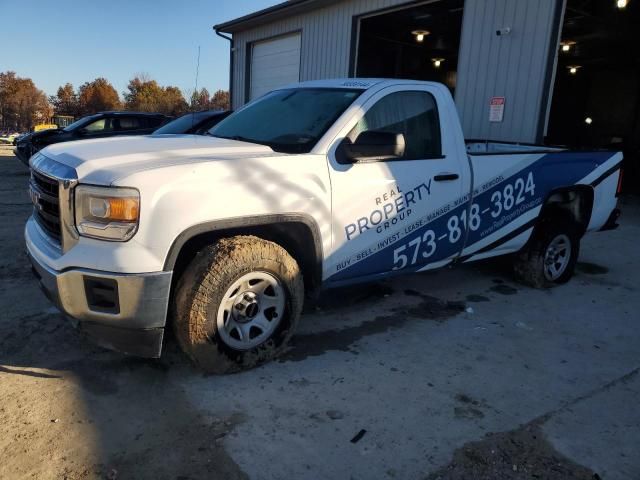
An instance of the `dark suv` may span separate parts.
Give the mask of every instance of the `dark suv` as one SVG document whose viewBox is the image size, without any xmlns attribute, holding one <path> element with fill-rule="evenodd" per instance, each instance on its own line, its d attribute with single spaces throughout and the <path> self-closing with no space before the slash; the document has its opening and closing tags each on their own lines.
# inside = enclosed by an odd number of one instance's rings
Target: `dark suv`
<svg viewBox="0 0 640 480">
<path fill-rule="evenodd" d="M 122 135 L 144 135 L 153 133 L 156 129 L 171 120 L 173 118 L 161 114 L 153 113 L 123 112 L 103 112 L 82 118 L 62 129 L 46 130 L 32 133 L 18 141 L 14 152 L 19 159 L 27 165 L 31 156 L 41 149 L 51 144 L 69 141 L 108 137 Z"/>
</svg>

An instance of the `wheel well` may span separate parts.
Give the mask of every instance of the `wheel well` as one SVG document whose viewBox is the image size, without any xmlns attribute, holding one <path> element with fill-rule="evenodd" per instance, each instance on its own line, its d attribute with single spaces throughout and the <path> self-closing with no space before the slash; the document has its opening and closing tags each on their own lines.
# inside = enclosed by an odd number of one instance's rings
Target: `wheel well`
<svg viewBox="0 0 640 480">
<path fill-rule="evenodd" d="M 202 232 L 191 237 L 181 246 L 172 266 L 173 273 L 172 292 L 177 281 L 196 254 L 207 246 L 212 244 L 221 238 L 243 235 L 252 235 L 278 244 L 286 250 L 296 261 L 302 270 L 305 288 L 305 292 L 313 292 L 319 288 L 322 280 L 322 250 L 318 236 L 307 223 L 296 221 L 286 221 L 260 225 L 250 226 L 233 227 Z"/>
<path fill-rule="evenodd" d="M 593 187 L 582 185 L 555 190 L 550 193 L 543 205 L 539 218 L 541 220 L 547 220 L 553 218 L 567 218 L 576 222 L 580 229 L 580 233 L 584 234 L 590 221 L 592 212 L 594 198 Z"/>
</svg>

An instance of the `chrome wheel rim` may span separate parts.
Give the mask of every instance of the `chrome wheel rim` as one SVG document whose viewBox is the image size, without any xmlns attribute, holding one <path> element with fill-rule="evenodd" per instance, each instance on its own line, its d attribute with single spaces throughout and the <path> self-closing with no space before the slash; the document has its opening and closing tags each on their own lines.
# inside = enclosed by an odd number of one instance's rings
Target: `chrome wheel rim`
<svg viewBox="0 0 640 480">
<path fill-rule="evenodd" d="M 569 263 L 571 256 L 571 242 L 568 236 L 563 234 L 557 236 L 551 241 L 546 250 L 544 258 L 544 270 L 545 278 L 550 281 L 555 281 L 565 272 Z"/>
<path fill-rule="evenodd" d="M 274 276 L 268 273 L 256 271 L 243 275 L 228 288 L 222 300 L 217 313 L 217 329 L 222 340 L 230 347 L 239 350 L 245 350 L 253 348 L 266 341 L 273 333 L 279 324 L 284 314 L 285 300 L 285 291 L 280 281 Z"/>
</svg>

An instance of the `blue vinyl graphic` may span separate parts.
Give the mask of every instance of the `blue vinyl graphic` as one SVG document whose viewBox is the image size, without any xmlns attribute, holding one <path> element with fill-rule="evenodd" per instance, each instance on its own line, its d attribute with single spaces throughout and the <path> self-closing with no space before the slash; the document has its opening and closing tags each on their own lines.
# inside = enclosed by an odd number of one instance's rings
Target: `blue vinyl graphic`
<svg viewBox="0 0 640 480">
<path fill-rule="evenodd" d="M 468 247 L 511 224 L 527 212 L 539 206 L 553 189 L 576 184 L 613 156 L 612 152 L 559 152 L 546 154 L 519 171 L 506 177 L 498 176 L 475 189 L 472 204 L 469 210 L 469 195 L 459 198 L 447 205 L 432 205 L 432 212 L 415 218 L 390 235 L 378 236 L 373 244 L 339 263 L 334 274 L 329 277 L 329 282 L 339 282 L 344 280 L 400 270 L 408 272 L 419 270 L 428 264 L 448 259 L 460 253 L 464 247 Z"/>
</svg>

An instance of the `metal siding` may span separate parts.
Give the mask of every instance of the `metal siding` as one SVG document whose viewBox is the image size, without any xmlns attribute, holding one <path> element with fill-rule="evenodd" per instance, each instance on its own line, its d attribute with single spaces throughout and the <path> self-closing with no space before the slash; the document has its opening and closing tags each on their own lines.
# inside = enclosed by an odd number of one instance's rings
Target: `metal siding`
<svg viewBox="0 0 640 480">
<path fill-rule="evenodd" d="M 558 0 L 466 0 L 458 70 L 459 83 L 456 92 L 456 102 L 462 121 L 466 138 L 485 138 L 504 141 L 536 142 L 538 120 L 542 110 L 543 92 L 547 76 L 549 47 L 555 25 L 554 16 Z M 489 123 L 489 101 L 492 96 L 504 96 L 506 100 L 503 123 Z M 496 29 L 511 27 L 511 34 L 504 36 L 496 36 Z"/>
<path fill-rule="evenodd" d="M 234 34 L 234 50 L 233 95 L 232 102 L 233 108 L 238 108 L 245 103 L 246 50 L 249 43 L 277 36 L 298 30 L 302 30 L 302 47 L 300 71 L 300 81 L 348 76 L 351 39 L 352 17 L 380 9 L 409 3 L 407 0 L 347 0 L 342 2 L 326 7 L 243 31 Z"/>
<path fill-rule="evenodd" d="M 251 50 L 250 98 L 257 98 L 279 86 L 285 83 L 293 83 L 299 81 L 300 73 L 301 37 L 299 33 L 260 42 L 253 44 Z"/>
<path fill-rule="evenodd" d="M 466 0 L 457 75 L 456 102 L 461 118 L 465 135 L 469 138 L 489 138 L 493 140 L 535 142 L 539 117 L 544 110 L 540 104 L 544 99 L 543 90 L 549 67 L 548 56 L 554 26 L 554 14 L 557 0 Z M 232 104 L 235 109 L 245 103 L 246 50 L 249 43 L 296 31 L 302 31 L 300 81 L 348 76 L 351 45 L 352 17 L 381 9 L 411 3 L 407 0 L 345 0 L 336 4 L 239 32 L 234 34 L 234 78 Z M 489 101 L 492 96 L 503 96 L 507 99 L 503 123 L 488 123 Z M 512 27 L 511 35 L 499 37 L 494 32 L 502 27 Z"/>
</svg>

